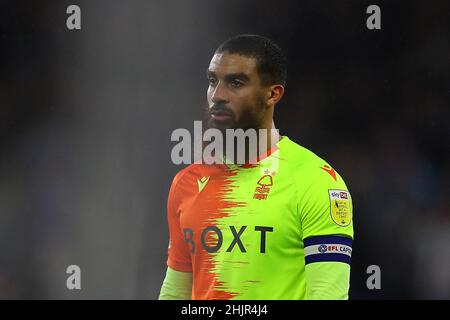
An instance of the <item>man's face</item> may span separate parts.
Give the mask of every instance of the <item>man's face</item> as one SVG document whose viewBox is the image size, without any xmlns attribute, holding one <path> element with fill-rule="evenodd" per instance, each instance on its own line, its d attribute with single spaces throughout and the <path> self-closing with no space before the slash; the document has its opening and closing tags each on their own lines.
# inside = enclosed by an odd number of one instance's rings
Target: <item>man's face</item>
<svg viewBox="0 0 450 320">
<path fill-rule="evenodd" d="M 214 54 L 207 71 L 207 76 L 209 84 L 207 92 L 207 101 L 208 105 L 207 110 L 208 128 L 216 128 L 220 130 L 241 128 L 245 130 L 251 128 L 257 129 L 261 127 L 262 120 L 266 111 L 263 95 L 263 90 L 257 70 L 257 62 L 255 58 L 251 58 L 236 54 L 232 54 L 226 52 Z"/>
</svg>

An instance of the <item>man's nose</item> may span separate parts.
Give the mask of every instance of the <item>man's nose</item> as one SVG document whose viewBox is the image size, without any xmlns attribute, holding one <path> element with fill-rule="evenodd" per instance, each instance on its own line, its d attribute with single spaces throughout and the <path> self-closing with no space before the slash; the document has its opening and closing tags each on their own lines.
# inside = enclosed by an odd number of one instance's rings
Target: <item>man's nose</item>
<svg viewBox="0 0 450 320">
<path fill-rule="evenodd" d="M 228 99 L 227 91 L 225 87 L 221 81 L 220 80 L 214 89 L 214 90 L 212 94 L 211 99 L 214 104 L 221 103 L 227 103 L 229 102 Z"/>
</svg>

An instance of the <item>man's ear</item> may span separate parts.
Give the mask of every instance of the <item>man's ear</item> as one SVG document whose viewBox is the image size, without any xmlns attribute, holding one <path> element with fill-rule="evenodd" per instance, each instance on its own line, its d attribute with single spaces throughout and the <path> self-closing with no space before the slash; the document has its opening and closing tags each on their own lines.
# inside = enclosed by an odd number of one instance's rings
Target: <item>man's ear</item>
<svg viewBox="0 0 450 320">
<path fill-rule="evenodd" d="M 268 94 L 268 99 L 267 103 L 270 105 L 274 105 L 278 103 L 281 99 L 284 94 L 284 86 L 277 84 L 278 85 L 273 85 L 269 87 Z"/>
</svg>

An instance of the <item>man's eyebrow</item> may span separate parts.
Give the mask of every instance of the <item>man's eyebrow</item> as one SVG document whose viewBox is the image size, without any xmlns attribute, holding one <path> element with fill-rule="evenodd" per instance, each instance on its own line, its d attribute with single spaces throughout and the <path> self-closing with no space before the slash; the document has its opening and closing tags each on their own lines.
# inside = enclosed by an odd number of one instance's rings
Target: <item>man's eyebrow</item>
<svg viewBox="0 0 450 320">
<path fill-rule="evenodd" d="M 225 75 L 225 79 L 228 81 L 232 80 L 237 79 L 245 81 L 249 81 L 250 79 L 250 77 L 246 74 L 242 72 L 240 73 L 234 73 Z"/>
<path fill-rule="evenodd" d="M 249 81 L 250 79 L 250 77 L 246 74 L 242 72 L 238 72 L 240 73 L 233 73 L 225 75 L 225 79 L 228 81 L 236 79 L 244 80 L 245 81 Z M 217 77 L 215 72 L 208 69 L 207 71 L 206 69 L 206 76 L 209 77 Z"/>
<path fill-rule="evenodd" d="M 249 80 L 250 82 L 250 77 L 246 74 L 242 72 L 237 72 L 239 73 L 232 73 L 225 75 L 225 80 L 229 82 L 236 79 L 248 82 Z M 212 77 L 216 78 L 217 76 L 215 72 L 208 69 L 207 68 L 206 73 L 207 78 Z"/>
</svg>

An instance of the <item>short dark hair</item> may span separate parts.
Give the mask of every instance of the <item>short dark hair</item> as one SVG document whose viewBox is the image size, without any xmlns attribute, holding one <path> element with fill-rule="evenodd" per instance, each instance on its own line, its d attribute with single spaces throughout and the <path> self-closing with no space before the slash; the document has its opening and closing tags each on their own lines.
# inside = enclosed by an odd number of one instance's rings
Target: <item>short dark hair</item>
<svg viewBox="0 0 450 320">
<path fill-rule="evenodd" d="M 263 85 L 281 84 L 285 87 L 287 76 L 287 61 L 286 57 L 279 46 L 271 40 L 263 36 L 248 34 L 241 34 L 231 38 L 222 43 L 217 49 L 215 53 L 222 53 L 227 52 L 233 54 L 237 54 L 248 57 L 255 58 L 257 62 L 257 70 Z"/>
</svg>

